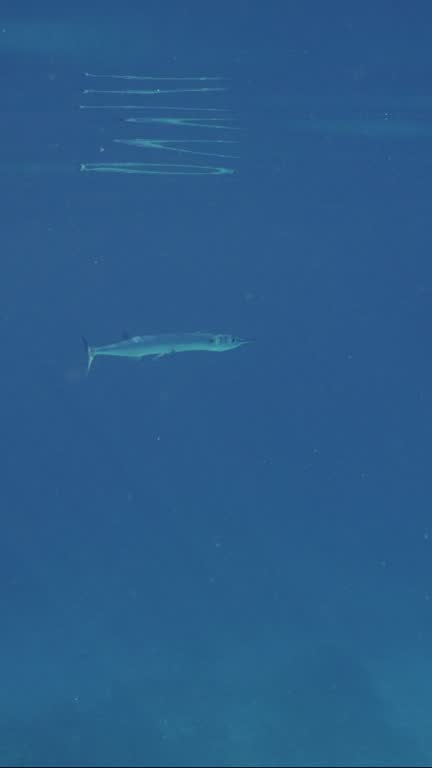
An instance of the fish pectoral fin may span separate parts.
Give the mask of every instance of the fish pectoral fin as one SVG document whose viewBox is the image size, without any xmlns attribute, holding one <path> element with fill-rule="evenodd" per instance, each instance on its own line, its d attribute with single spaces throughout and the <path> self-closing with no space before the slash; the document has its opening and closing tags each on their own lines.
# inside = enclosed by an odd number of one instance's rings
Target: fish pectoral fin
<svg viewBox="0 0 432 768">
<path fill-rule="evenodd" d="M 153 355 L 151 355 L 151 359 L 154 360 L 165 357 L 165 356 L 170 354 L 169 352 L 167 353 L 160 353 Z M 139 362 L 143 362 L 149 358 L 149 354 L 147 354 L 137 358 Z"/>
</svg>

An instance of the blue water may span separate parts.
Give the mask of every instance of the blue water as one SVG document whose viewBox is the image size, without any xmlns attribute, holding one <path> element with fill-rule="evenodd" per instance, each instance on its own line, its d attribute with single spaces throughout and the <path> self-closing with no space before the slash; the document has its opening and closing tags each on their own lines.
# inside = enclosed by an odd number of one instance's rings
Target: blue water
<svg viewBox="0 0 432 768">
<path fill-rule="evenodd" d="M 432 126 L 430 4 L 312 2 L 167 2 L 83 4 L 5 5 L 0 25 L 2 84 L 0 326 L 1 330 L 0 765 L 317 766 L 344 765 L 430 765 L 432 754 L 429 714 L 432 703 L 432 537 L 430 459 L 432 439 L 431 301 L 432 297 Z M 187 135 L 177 126 L 123 124 L 121 110 L 80 110 L 89 83 L 83 72 L 174 77 L 229 77 L 222 92 L 162 96 L 167 107 L 219 106 L 236 120 L 236 159 L 224 160 L 112 144 L 120 137 L 169 138 Z M 256 343 L 225 354 L 186 354 L 142 362 L 98 357 L 88 377 L 81 334 L 97 345 L 116 341 L 126 330 L 133 334 L 208 331 L 256 338 Z M 191 176 L 79 172 L 82 162 L 172 162 L 230 167 L 234 174 Z M 152 96 L 119 96 L 110 103 L 154 104 Z M 96 79 L 95 87 L 142 87 L 124 80 Z M 104 103 L 106 97 L 96 93 L 86 103 Z M 197 128 L 194 137 L 207 138 L 209 128 Z"/>
</svg>

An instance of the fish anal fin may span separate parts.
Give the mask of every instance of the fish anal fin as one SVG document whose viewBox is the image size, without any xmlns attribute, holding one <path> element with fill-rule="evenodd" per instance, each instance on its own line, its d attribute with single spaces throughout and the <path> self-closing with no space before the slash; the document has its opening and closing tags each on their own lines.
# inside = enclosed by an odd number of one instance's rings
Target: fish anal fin
<svg viewBox="0 0 432 768">
<path fill-rule="evenodd" d="M 169 356 L 170 356 L 174 355 L 176 351 L 175 349 L 171 349 L 164 352 L 161 352 L 153 356 L 154 361 L 155 360 Z"/>
</svg>

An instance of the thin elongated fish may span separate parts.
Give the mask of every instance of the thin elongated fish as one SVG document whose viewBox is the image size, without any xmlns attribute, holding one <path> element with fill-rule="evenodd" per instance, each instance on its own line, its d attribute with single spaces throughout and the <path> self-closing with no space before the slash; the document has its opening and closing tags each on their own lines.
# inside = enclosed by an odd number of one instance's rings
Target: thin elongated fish
<svg viewBox="0 0 432 768">
<path fill-rule="evenodd" d="M 83 337 L 82 338 L 87 353 L 88 363 L 88 372 L 96 356 L 110 356 L 131 358 L 141 360 L 149 355 L 158 358 L 175 353 L 184 352 L 223 352 L 232 350 L 252 341 L 227 334 L 217 334 L 198 332 L 190 333 L 167 334 L 136 336 L 125 336 L 121 341 L 101 346 L 90 346 L 87 340 Z"/>
</svg>

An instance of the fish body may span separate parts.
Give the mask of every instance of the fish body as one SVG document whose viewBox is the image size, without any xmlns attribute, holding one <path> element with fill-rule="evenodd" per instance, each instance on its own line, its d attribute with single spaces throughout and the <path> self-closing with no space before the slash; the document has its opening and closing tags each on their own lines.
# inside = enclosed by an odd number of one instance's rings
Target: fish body
<svg viewBox="0 0 432 768">
<path fill-rule="evenodd" d="M 110 356 L 131 358 L 140 360 L 148 356 L 161 357 L 175 353 L 186 352 L 223 352 L 232 350 L 251 341 L 228 334 L 218 334 L 198 332 L 187 333 L 148 335 L 127 337 L 118 342 L 100 346 L 91 346 L 83 336 L 83 341 L 88 357 L 88 372 L 95 357 L 100 356 Z"/>
</svg>

